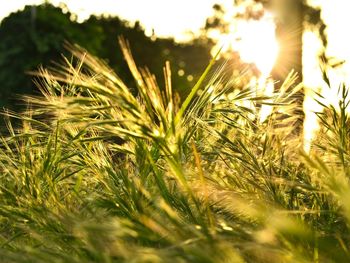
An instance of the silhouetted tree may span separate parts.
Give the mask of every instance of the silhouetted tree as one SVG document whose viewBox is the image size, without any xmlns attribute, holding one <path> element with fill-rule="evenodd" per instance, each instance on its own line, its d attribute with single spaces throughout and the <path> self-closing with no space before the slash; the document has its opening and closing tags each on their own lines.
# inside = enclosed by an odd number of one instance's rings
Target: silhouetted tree
<svg viewBox="0 0 350 263">
<path fill-rule="evenodd" d="M 63 44 L 65 40 L 71 41 L 85 46 L 90 52 L 97 54 L 99 49 L 101 49 L 101 38 L 91 37 L 98 34 L 99 28 L 88 27 L 88 31 L 81 32 L 80 25 L 72 20 L 73 15 L 69 12 L 64 14 L 61 9 L 50 5 L 47 4 L 35 7 L 26 6 L 24 10 L 13 14 L 3 20 L 0 25 L 0 81 L 1 85 L 0 90 L 0 106 L 5 106 L 13 108 L 18 94 L 24 94 L 33 93 L 34 89 L 30 76 L 26 75 L 25 72 L 34 70 L 41 64 L 47 65 L 52 61 L 58 60 L 64 51 Z"/>
<path fill-rule="evenodd" d="M 276 89 L 281 84 L 291 70 L 296 71 L 299 75 L 299 80 L 302 81 L 302 46 L 303 48 L 302 38 L 304 30 L 308 28 L 317 31 L 324 47 L 322 51 L 319 55 L 325 61 L 327 61 L 325 54 L 327 43 L 326 26 L 321 16 L 321 10 L 309 5 L 306 0 L 257 0 L 252 1 L 238 0 L 234 1 L 234 5 L 245 5 L 245 12 L 232 19 L 260 19 L 264 13 L 264 9 L 271 10 L 276 16 L 276 36 L 278 40 L 280 48 L 276 62 L 272 70 L 271 75 L 276 82 Z M 223 7 L 219 5 L 214 5 L 215 14 L 213 18 L 208 18 L 206 26 L 207 29 L 214 28 L 220 28 L 224 31 L 228 31 L 228 22 L 223 20 L 223 15 L 225 11 Z M 303 104 L 303 92 L 302 91 L 297 95 L 300 106 Z M 302 117 L 302 112 L 298 112 Z"/>
<path fill-rule="evenodd" d="M 312 29 L 317 31 L 324 47 L 320 55 L 321 59 L 326 59 L 325 54 L 325 50 L 327 46 L 326 25 L 322 19 L 320 8 L 313 7 L 308 4 L 306 0 L 256 0 L 252 1 L 242 0 L 235 0 L 234 5 L 244 5 L 246 11 L 238 14 L 234 19 L 260 19 L 264 13 L 264 9 L 270 10 L 274 13 L 276 17 L 275 21 L 276 25 L 276 36 L 279 42 L 280 46 L 279 54 L 272 73 L 273 77 L 277 80 L 284 80 L 287 75 L 292 69 L 297 71 L 302 81 L 302 36 L 305 29 Z M 213 7 L 214 11 L 213 17 L 207 18 L 205 29 L 218 28 L 223 32 L 228 32 L 230 21 L 225 21 L 223 17 L 225 13 L 225 9 L 216 3 Z"/>
<path fill-rule="evenodd" d="M 128 86 L 133 87 L 134 83 L 124 60 L 117 41 L 118 36 L 122 35 L 129 40 L 136 62 L 140 66 L 149 68 L 159 80 L 163 78 L 163 67 L 166 60 L 170 61 L 173 71 L 173 78 L 174 86 L 182 96 L 188 93 L 196 79 L 210 60 L 210 46 L 206 45 L 199 41 L 195 40 L 191 43 L 179 44 L 172 39 L 151 38 L 146 36 L 144 30 L 138 22 L 133 25 L 116 17 L 103 17 L 91 16 L 86 22 L 78 23 L 75 15 L 67 11 L 66 7 L 55 7 L 49 4 L 44 4 L 39 6 L 26 6 L 24 10 L 12 14 L 3 20 L 0 25 L 0 107 L 16 108 L 18 94 L 26 94 L 36 92 L 30 76 L 25 74 L 25 72 L 36 70 L 40 64 L 46 66 L 55 61 L 59 60 L 62 54 L 68 55 L 64 47 L 64 41 L 80 45 L 94 55 L 106 60 L 113 69 L 126 81 Z M 160 82 L 160 87 L 164 84 Z"/>
</svg>

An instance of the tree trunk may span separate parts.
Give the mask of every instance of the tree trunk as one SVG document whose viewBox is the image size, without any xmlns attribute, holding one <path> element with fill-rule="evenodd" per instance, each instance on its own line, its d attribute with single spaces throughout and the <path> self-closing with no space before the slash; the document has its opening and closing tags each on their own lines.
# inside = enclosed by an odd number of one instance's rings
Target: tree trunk
<svg viewBox="0 0 350 263">
<path fill-rule="evenodd" d="M 302 81 L 302 46 L 303 24 L 304 18 L 303 11 L 303 5 L 302 0 L 275 0 L 272 7 L 277 15 L 276 30 L 276 34 L 279 44 L 280 50 L 274 67 L 271 74 L 273 79 L 279 82 L 274 85 L 278 89 L 281 85 L 289 73 L 293 70 L 298 73 L 298 81 Z M 304 117 L 302 108 L 304 97 L 304 92 L 302 91 L 296 94 L 297 97 L 298 107 L 295 111 L 295 113 L 300 115 L 297 131 L 300 131 Z"/>
</svg>

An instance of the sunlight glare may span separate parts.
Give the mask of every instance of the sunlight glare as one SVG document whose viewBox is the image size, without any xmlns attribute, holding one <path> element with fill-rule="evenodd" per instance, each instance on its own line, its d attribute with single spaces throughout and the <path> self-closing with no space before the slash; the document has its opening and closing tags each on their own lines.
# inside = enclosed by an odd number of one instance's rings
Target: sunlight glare
<svg viewBox="0 0 350 263">
<path fill-rule="evenodd" d="M 251 20 L 235 20 L 230 26 L 230 32 L 227 34 L 222 34 L 217 31 L 209 32 L 210 37 L 218 41 L 217 45 L 213 48 L 212 53 L 213 57 L 221 47 L 223 53 L 228 53 L 231 51 L 237 51 L 239 54 L 241 59 L 246 63 L 254 63 L 261 73 L 262 77 L 267 78 L 271 72 L 277 58 L 279 50 L 278 44 L 275 33 L 275 27 L 276 27 L 272 13 L 266 11 L 264 15 L 261 19 L 257 20 L 249 19 Z"/>
<path fill-rule="evenodd" d="M 273 81 L 270 77 L 271 72 L 276 61 L 279 52 L 279 48 L 275 33 L 276 27 L 272 13 L 265 11 L 264 15 L 258 20 L 248 19 L 250 20 L 238 20 L 233 22 L 230 27 L 230 34 L 221 34 L 217 31 L 210 32 L 210 37 L 218 40 L 218 44 L 213 48 L 212 53 L 213 57 L 217 53 L 219 48 L 223 48 L 222 52 L 225 54 L 229 54 L 233 51 L 237 51 L 239 54 L 243 62 L 255 64 L 261 74 L 258 79 L 254 78 L 251 81 L 250 86 L 256 90 L 258 96 L 263 95 L 268 96 L 272 96 L 274 91 L 274 85 Z M 272 107 L 268 105 L 262 105 L 259 112 L 260 123 L 265 121 L 272 111 Z"/>
<path fill-rule="evenodd" d="M 304 144 L 304 152 L 310 152 L 311 147 L 313 139 L 315 135 L 319 129 L 318 118 L 315 112 L 321 111 L 322 107 L 315 101 L 315 92 L 321 93 L 324 88 L 324 83 L 322 79 L 322 74 L 319 63 L 319 52 L 321 51 L 322 47 L 320 40 L 314 32 L 310 31 L 306 31 L 303 35 L 303 80 L 305 95 L 303 104 L 303 108 L 305 116 L 303 128 Z"/>
<path fill-rule="evenodd" d="M 270 73 L 273 67 L 277 57 L 279 49 L 275 34 L 275 24 L 271 13 L 266 12 L 264 16 L 259 20 L 250 20 L 242 22 L 238 29 L 238 34 L 240 35 L 240 39 L 235 46 L 238 51 L 240 55 L 242 60 L 248 63 L 254 63 L 262 74 L 262 76 L 267 77 Z"/>
</svg>

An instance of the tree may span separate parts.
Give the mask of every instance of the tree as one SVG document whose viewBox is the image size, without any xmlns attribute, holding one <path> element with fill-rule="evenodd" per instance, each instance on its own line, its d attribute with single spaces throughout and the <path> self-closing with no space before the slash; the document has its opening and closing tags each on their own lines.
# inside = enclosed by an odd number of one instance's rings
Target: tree
<svg viewBox="0 0 350 263">
<path fill-rule="evenodd" d="M 292 69 L 297 71 L 302 81 L 302 38 L 303 32 L 307 29 L 311 29 L 317 31 L 325 49 L 320 54 L 321 59 L 326 59 L 325 52 L 327 45 L 326 26 L 321 16 L 321 10 L 308 4 L 306 0 L 236 0 L 234 2 L 236 6 L 243 6 L 244 12 L 239 13 L 232 19 L 260 19 L 266 10 L 272 11 L 275 15 L 276 31 L 276 36 L 280 45 L 280 51 L 272 73 L 276 80 L 284 80 Z M 224 21 L 225 8 L 215 3 L 213 7 L 214 11 L 214 16 L 207 19 L 205 29 L 218 28 L 223 32 L 228 32 L 228 21 Z"/>
<path fill-rule="evenodd" d="M 326 26 L 321 17 L 321 9 L 310 6 L 305 0 L 281 0 L 265 1 L 257 0 L 264 3 L 265 6 L 275 12 L 277 17 L 276 22 L 276 35 L 280 44 L 280 52 L 272 72 L 273 77 L 278 80 L 283 80 L 293 68 L 299 75 L 301 81 L 303 72 L 302 69 L 302 40 L 303 32 L 307 29 L 313 29 L 317 31 L 324 47 L 320 57 L 325 58 L 325 50 L 327 45 Z"/>
<path fill-rule="evenodd" d="M 48 65 L 52 61 L 56 61 L 60 59 L 61 54 L 65 52 L 63 45 L 65 40 L 84 45 L 91 53 L 96 54 L 101 47 L 101 38 L 91 37 L 98 34 L 99 28 L 90 27 L 83 33 L 81 33 L 80 25 L 73 20 L 74 15 L 70 13 L 63 13 L 61 9 L 48 4 L 38 6 L 26 6 L 24 10 L 12 14 L 3 20 L 0 25 L 0 81 L 1 85 L 0 90 L 0 107 L 6 106 L 13 109 L 18 107 L 18 94 L 31 94 L 36 92 L 30 76 L 26 72 L 36 70 L 39 65 Z"/>
<path fill-rule="evenodd" d="M 183 97 L 189 92 L 194 82 L 199 76 L 210 60 L 210 45 L 205 45 L 197 40 L 184 44 L 178 44 L 172 39 L 151 38 L 146 36 L 144 30 L 138 22 L 133 25 L 116 17 L 102 17 L 92 16 L 83 23 L 78 23 L 75 15 L 69 12 L 65 6 L 58 7 L 48 4 L 37 6 L 26 6 L 24 10 L 12 14 L 3 20 L 0 25 L 0 106 L 18 110 L 18 94 L 33 94 L 37 90 L 32 81 L 32 77 L 24 73 L 31 71 L 35 71 L 39 65 L 49 66 L 54 61 L 61 60 L 61 54 L 69 55 L 63 46 L 65 41 L 82 46 L 90 53 L 103 59 L 119 74 L 129 87 L 135 85 L 134 81 L 124 60 L 118 44 L 117 38 L 122 35 L 129 40 L 133 54 L 138 65 L 142 67 L 148 67 L 156 76 L 159 80 L 163 79 L 163 68 L 165 61 L 169 60 L 173 71 L 173 83 L 179 93 Z M 13 32 L 22 32 L 17 34 Z"/>
<path fill-rule="evenodd" d="M 276 16 L 276 36 L 279 42 L 280 50 L 275 64 L 271 73 L 272 78 L 277 81 L 275 87 L 278 88 L 290 71 L 294 70 L 298 73 L 300 82 L 303 78 L 302 61 L 302 37 L 305 29 L 312 29 L 318 32 L 324 48 L 320 55 L 323 60 L 327 61 L 325 54 L 327 43 L 326 26 L 321 17 L 321 10 L 309 5 L 306 0 L 256 0 L 252 1 L 240 0 L 236 0 L 235 5 L 245 6 L 245 11 L 234 19 L 259 19 L 264 12 L 264 9 L 271 10 Z M 214 5 L 215 15 L 215 19 L 211 18 L 207 20 L 206 28 L 215 28 L 219 27 L 223 30 L 227 30 L 227 21 L 223 20 L 224 8 L 218 5 Z M 303 101 L 303 91 L 296 94 L 301 109 Z M 298 112 L 302 117 L 302 112 Z"/>
</svg>

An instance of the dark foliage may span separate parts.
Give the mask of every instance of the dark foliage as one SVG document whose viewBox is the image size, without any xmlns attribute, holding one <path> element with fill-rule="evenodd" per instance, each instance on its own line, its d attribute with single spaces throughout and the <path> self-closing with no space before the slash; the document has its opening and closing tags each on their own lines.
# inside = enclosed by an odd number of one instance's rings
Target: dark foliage
<svg viewBox="0 0 350 263">
<path fill-rule="evenodd" d="M 210 58 L 210 45 L 199 40 L 195 40 L 191 43 L 179 44 L 172 39 L 160 39 L 147 37 L 143 29 L 138 22 L 133 25 L 116 17 L 101 17 L 91 16 L 86 22 L 78 23 L 74 14 L 67 12 L 65 7 L 55 7 L 49 4 L 44 4 L 39 6 L 26 6 L 24 10 L 12 14 L 3 20 L 0 25 L 0 80 L 1 84 L 0 91 L 0 107 L 4 107 L 18 110 L 21 103 L 18 99 L 20 94 L 36 94 L 36 89 L 32 81 L 32 76 L 26 73 L 37 69 L 39 65 L 47 66 L 52 64 L 52 61 L 59 61 L 62 54 L 66 55 L 64 44 L 66 42 L 81 45 L 91 53 L 105 60 L 114 71 L 123 76 L 130 88 L 136 87 L 118 46 L 117 38 L 121 35 L 130 40 L 132 49 L 136 60 L 140 66 L 147 66 L 160 80 L 163 75 L 163 66 L 166 60 L 170 61 L 173 71 L 177 73 L 181 68 L 185 74 L 175 74 L 171 77 L 178 88 L 177 92 L 183 97 L 188 93 L 194 81 L 207 64 Z M 164 86 L 162 82 L 159 86 Z"/>
</svg>

